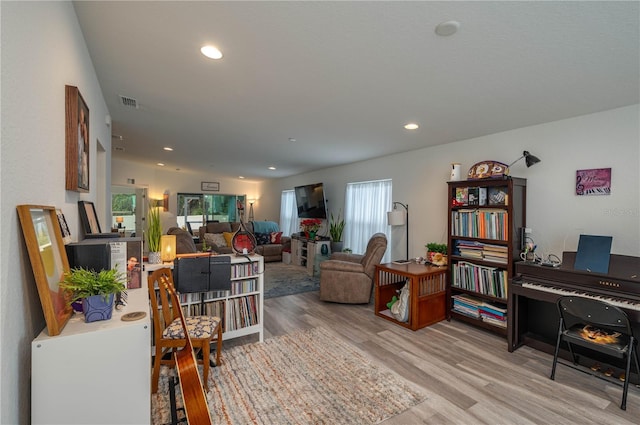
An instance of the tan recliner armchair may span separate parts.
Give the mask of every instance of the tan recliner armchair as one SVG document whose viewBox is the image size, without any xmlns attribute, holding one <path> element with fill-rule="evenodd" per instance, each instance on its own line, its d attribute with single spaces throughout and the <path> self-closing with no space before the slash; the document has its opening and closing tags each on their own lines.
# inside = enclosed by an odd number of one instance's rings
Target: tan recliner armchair
<svg viewBox="0 0 640 425">
<path fill-rule="evenodd" d="M 387 237 L 382 233 L 376 233 L 369 240 L 365 254 L 361 255 L 340 252 L 332 254 L 330 259 L 320 264 L 320 300 L 332 302 L 356 304 L 368 303 L 371 297 L 375 270 L 375 266 L 379 264 L 387 248 Z"/>
</svg>

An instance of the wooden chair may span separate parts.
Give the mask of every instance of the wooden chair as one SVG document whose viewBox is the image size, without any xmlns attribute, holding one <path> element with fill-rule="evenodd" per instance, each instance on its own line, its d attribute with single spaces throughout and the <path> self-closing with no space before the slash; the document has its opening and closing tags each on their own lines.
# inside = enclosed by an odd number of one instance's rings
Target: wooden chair
<svg viewBox="0 0 640 425">
<path fill-rule="evenodd" d="M 169 292 L 161 280 L 165 278 L 169 286 L 173 289 L 173 279 L 171 269 L 167 268 L 161 268 L 150 274 L 148 278 L 148 289 L 151 302 L 154 325 L 154 332 L 155 354 L 153 365 L 152 382 L 152 392 L 157 393 L 161 364 L 165 364 L 172 367 L 176 364 L 173 357 L 165 355 L 185 346 L 186 340 L 180 317 L 181 312 L 180 305 L 176 306 L 171 302 Z M 204 387 L 208 392 L 208 377 L 210 362 L 210 345 L 213 339 L 217 339 L 215 366 L 219 365 L 222 346 L 222 326 L 220 318 L 213 316 L 190 316 L 185 319 L 193 349 L 202 354 L 203 374 Z"/>
<path fill-rule="evenodd" d="M 623 390 L 620 408 L 625 411 L 632 360 L 638 373 L 640 373 L 636 339 L 626 313 L 622 309 L 605 302 L 584 297 L 574 296 L 559 297 L 557 304 L 560 317 L 553 363 L 550 378 L 554 380 L 560 347 L 562 340 L 567 343 L 574 365 L 578 365 L 578 357 L 572 346 L 580 346 L 601 354 L 626 361 L 625 366 Z"/>
</svg>

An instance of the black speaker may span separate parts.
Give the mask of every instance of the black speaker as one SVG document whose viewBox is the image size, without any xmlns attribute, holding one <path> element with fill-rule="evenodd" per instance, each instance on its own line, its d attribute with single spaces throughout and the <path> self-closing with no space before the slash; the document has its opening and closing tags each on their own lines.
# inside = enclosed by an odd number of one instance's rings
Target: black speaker
<svg viewBox="0 0 640 425">
<path fill-rule="evenodd" d="M 176 258 L 174 261 L 173 277 L 176 290 L 181 293 L 199 293 L 213 291 L 225 291 L 231 289 L 231 256 L 204 256 L 202 257 L 192 257 Z"/>
</svg>

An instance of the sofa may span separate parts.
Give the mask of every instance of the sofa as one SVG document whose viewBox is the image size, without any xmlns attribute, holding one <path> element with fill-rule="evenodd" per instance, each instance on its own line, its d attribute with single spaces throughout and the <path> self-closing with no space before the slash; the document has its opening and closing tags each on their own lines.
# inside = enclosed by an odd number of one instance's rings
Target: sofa
<svg viewBox="0 0 640 425">
<path fill-rule="evenodd" d="M 283 251 L 290 251 L 291 240 L 290 237 L 282 236 L 277 223 L 269 221 L 251 221 L 245 224 L 246 230 L 254 234 L 257 242 L 256 253 L 264 257 L 264 262 L 271 262 L 282 261 L 282 255 Z M 240 222 L 212 222 L 200 227 L 199 232 L 200 241 L 217 253 L 222 254 L 234 253 L 231 247 L 231 239 L 240 226 Z"/>
</svg>

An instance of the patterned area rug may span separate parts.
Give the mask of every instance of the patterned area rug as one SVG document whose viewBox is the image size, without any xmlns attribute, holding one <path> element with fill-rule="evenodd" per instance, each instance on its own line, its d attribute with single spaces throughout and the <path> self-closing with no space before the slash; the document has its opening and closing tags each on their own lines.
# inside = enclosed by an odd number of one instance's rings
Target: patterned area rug
<svg viewBox="0 0 640 425">
<path fill-rule="evenodd" d="M 264 297 L 265 299 L 306 292 L 319 290 L 319 277 L 312 277 L 308 275 L 305 267 L 277 262 L 265 263 L 264 284 Z"/>
<path fill-rule="evenodd" d="M 327 329 L 315 328 L 269 339 L 262 343 L 254 343 L 233 347 L 222 352 L 223 363 L 220 367 L 212 368 L 209 379 L 210 392 L 206 395 L 214 424 L 375 424 L 400 413 L 426 399 L 424 392 L 378 363 L 374 363 L 356 348 Z M 167 368 L 163 367 L 161 374 L 158 393 L 152 396 L 153 424 L 165 424 L 170 422 Z M 177 395 L 178 405 L 182 406 L 181 395 Z"/>
</svg>

